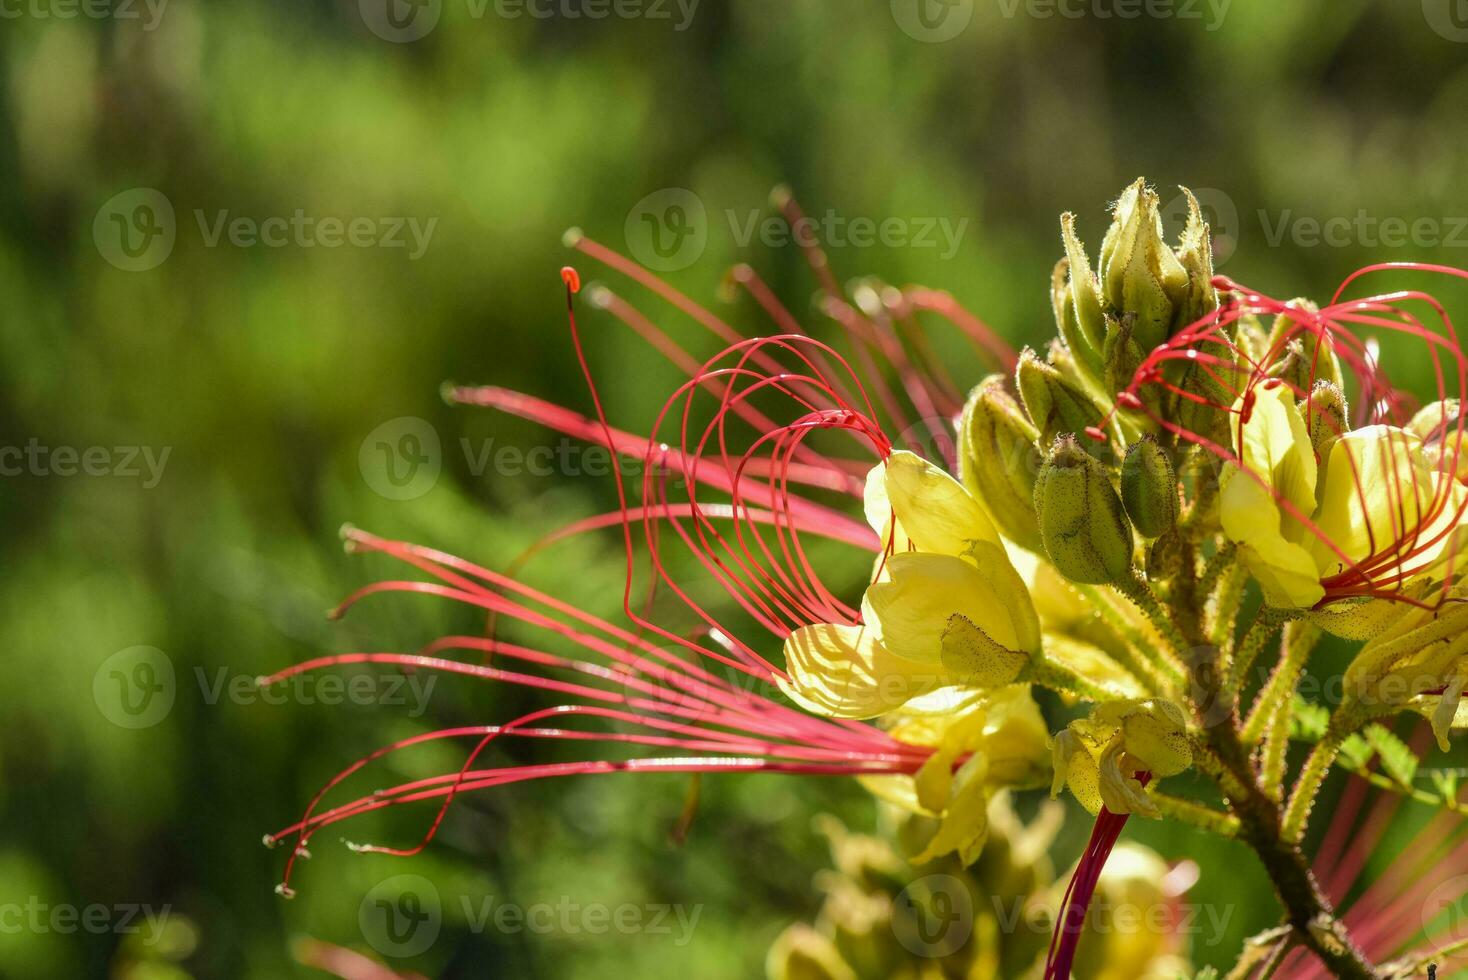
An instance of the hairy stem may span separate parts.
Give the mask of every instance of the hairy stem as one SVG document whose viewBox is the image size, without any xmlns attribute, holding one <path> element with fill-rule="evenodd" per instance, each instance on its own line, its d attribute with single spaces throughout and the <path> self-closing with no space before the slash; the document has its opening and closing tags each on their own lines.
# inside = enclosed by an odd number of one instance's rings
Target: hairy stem
<svg viewBox="0 0 1468 980">
<path fill-rule="evenodd" d="M 1140 630 L 1118 607 L 1111 595 L 1099 587 L 1075 584 L 1076 591 L 1089 601 L 1100 617 L 1139 661 L 1145 661 L 1148 666 L 1137 665 L 1145 676 L 1152 679 L 1163 690 L 1183 687 L 1186 681 L 1184 673 L 1179 664 L 1164 651 L 1158 650 L 1156 643 Z"/>
<path fill-rule="evenodd" d="M 1240 690 L 1258 655 L 1282 626 L 1297 614 L 1291 611 L 1265 607 L 1259 613 L 1231 656 L 1226 659 L 1227 689 L 1233 691 Z"/>
<path fill-rule="evenodd" d="M 1170 649 L 1175 658 L 1182 658 L 1190 646 L 1168 611 L 1158 598 L 1147 581 L 1134 570 L 1132 578 L 1117 584 L 1116 588 L 1141 609 L 1152 623 Z"/>
<path fill-rule="evenodd" d="M 1282 821 L 1281 831 L 1283 840 L 1296 845 L 1303 838 L 1311 809 L 1345 738 L 1345 734 L 1338 731 L 1333 727 L 1312 750 L 1297 780 L 1296 788 L 1291 796 Z"/>
<path fill-rule="evenodd" d="M 1351 939 L 1315 880 L 1298 845 L 1302 833 L 1291 833 L 1291 812 L 1301 804 L 1306 814 L 1335 753 L 1324 754 L 1316 764 L 1320 771 L 1311 790 L 1302 782 L 1283 818 L 1278 803 L 1270 798 L 1258 782 L 1247 749 L 1240 737 L 1237 714 L 1230 714 L 1205 732 L 1209 751 L 1198 756 L 1206 771 L 1220 766 L 1224 771 L 1218 781 L 1240 823 L 1239 837 L 1255 851 L 1268 874 L 1298 942 L 1310 949 L 1338 979 L 1349 980 L 1375 980 L 1380 976 Z M 1338 721 L 1344 731 L 1351 719 L 1338 711 L 1326 740 L 1331 741 Z M 1304 815 L 1296 818 L 1303 831 Z"/>
</svg>

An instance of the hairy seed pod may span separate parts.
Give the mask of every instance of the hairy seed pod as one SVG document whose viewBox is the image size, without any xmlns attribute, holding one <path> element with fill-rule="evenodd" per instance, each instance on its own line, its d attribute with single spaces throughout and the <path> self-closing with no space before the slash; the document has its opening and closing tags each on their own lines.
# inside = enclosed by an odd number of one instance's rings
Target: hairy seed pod
<svg viewBox="0 0 1468 980">
<path fill-rule="evenodd" d="M 1072 581 L 1089 584 L 1114 584 L 1130 578 L 1132 572 L 1133 540 L 1131 527 L 1121 502 L 1104 467 L 1081 448 L 1073 436 L 1064 435 L 1057 439 L 1038 476 L 1035 493 L 1036 508 L 1044 550 L 1057 570 Z"/>
<path fill-rule="evenodd" d="M 1101 423 L 1104 415 L 1078 384 L 1070 380 L 1054 365 L 1041 360 L 1033 350 L 1027 348 L 1021 355 L 1016 370 L 1017 384 L 1025 409 L 1039 434 L 1042 445 L 1048 445 L 1059 435 L 1080 433 Z"/>
<path fill-rule="evenodd" d="M 1132 312 L 1136 317 L 1136 341 L 1141 349 L 1149 350 L 1168 338 L 1179 303 L 1186 297 L 1189 281 L 1188 273 L 1163 237 L 1157 194 L 1140 179 L 1124 191 L 1116 203 L 1113 221 L 1101 247 L 1100 279 L 1104 301 L 1117 316 Z"/>
<path fill-rule="evenodd" d="M 962 482 L 979 500 L 1003 535 L 1026 549 L 1037 552 L 1042 549 L 1034 506 L 1034 485 L 1042 459 L 1036 443 L 1039 433 L 1026 417 L 1020 406 L 1006 390 L 1002 375 L 991 375 L 974 389 L 965 407 L 959 426 L 959 471 Z"/>
<path fill-rule="evenodd" d="M 1175 525 L 1179 511 L 1179 491 L 1175 469 L 1167 453 L 1150 435 L 1130 445 L 1122 464 L 1120 484 L 1122 501 L 1133 524 L 1145 538 L 1158 538 Z"/>
</svg>

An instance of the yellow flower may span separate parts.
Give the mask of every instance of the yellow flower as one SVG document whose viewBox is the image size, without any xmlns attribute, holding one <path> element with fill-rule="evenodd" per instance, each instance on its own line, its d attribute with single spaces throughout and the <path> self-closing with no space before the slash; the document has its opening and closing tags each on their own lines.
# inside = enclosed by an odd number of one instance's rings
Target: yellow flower
<svg viewBox="0 0 1468 980">
<path fill-rule="evenodd" d="M 1345 690 L 1348 703 L 1358 705 L 1368 713 L 1388 712 L 1405 707 L 1417 710 L 1429 718 L 1440 746 L 1446 751 L 1449 747 L 1447 739 L 1450 729 L 1468 727 L 1468 707 L 1461 701 L 1468 675 L 1468 605 L 1460 604 L 1468 595 L 1468 586 L 1460 586 L 1452 597 L 1453 603 L 1437 610 L 1409 607 L 1391 626 L 1363 646 L 1345 673 Z"/>
<path fill-rule="evenodd" d="M 1026 685 L 1011 685 L 969 703 L 959 710 L 939 713 L 901 713 L 889 720 L 888 733 L 899 742 L 935 750 L 914 776 L 866 776 L 861 781 L 880 798 L 908 810 L 940 817 L 938 827 L 924 849 L 911 860 L 918 864 L 954 851 L 966 865 L 981 852 L 987 831 L 986 813 L 991 793 L 1000 788 L 1042 785 L 1047 765 L 1047 727 Z"/>
<path fill-rule="evenodd" d="M 1138 813 L 1152 818 L 1160 815 L 1136 775 L 1145 771 L 1157 778 L 1179 774 L 1193 763 L 1183 710 L 1169 701 L 1155 698 L 1122 700 L 1098 704 L 1087 718 L 1072 722 L 1054 738 L 1052 797 L 1064 786 L 1093 814 L 1103 806 L 1113 813 Z"/>
<path fill-rule="evenodd" d="M 1240 462 L 1227 466 L 1221 484 L 1220 517 L 1225 536 L 1239 544 L 1244 562 L 1260 583 L 1268 604 L 1283 608 L 1308 608 L 1340 595 L 1359 594 L 1378 582 L 1393 590 L 1437 570 L 1454 549 L 1454 525 L 1462 519 L 1467 490 L 1432 466 L 1417 435 L 1400 428 L 1377 424 L 1346 433 L 1332 443 L 1323 465 L 1317 463 L 1306 420 L 1288 385 L 1256 386 L 1246 420 L 1234 424 L 1234 448 Z M 1320 620 L 1323 628 L 1352 632 L 1351 623 L 1327 615 Z M 1245 412 L 1245 395 L 1234 406 L 1236 412 Z"/>
<path fill-rule="evenodd" d="M 812 713 L 845 718 L 874 718 L 892 711 L 911 700 L 950 687 L 989 689 L 1012 683 L 1041 648 L 1040 626 L 1025 586 L 1009 559 L 997 531 L 973 496 L 949 474 L 911 453 L 895 452 L 867 476 L 865 504 L 868 519 L 892 550 L 879 557 L 874 581 L 864 594 L 862 625 L 815 624 L 794 631 L 785 642 L 787 676 L 780 684 L 787 695 Z"/>
</svg>

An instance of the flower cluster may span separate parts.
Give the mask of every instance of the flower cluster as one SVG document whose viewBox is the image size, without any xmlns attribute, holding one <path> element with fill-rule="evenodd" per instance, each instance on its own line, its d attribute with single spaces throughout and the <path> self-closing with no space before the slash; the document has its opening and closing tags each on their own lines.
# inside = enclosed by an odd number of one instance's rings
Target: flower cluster
<svg viewBox="0 0 1468 980">
<path fill-rule="evenodd" d="M 1213 273 L 1209 230 L 1195 201 L 1177 245 L 1165 242 L 1156 193 L 1139 180 L 1120 195 L 1094 266 L 1067 213 L 1051 289 L 1055 339 L 1016 354 L 946 293 L 863 280 L 843 290 L 817 244 L 803 244 L 841 342 L 815 340 L 748 266 L 734 269 L 728 284 L 777 324 L 777 333 L 751 339 L 659 278 L 578 232 L 567 240 L 583 256 L 629 278 L 715 336 L 724 349 L 701 361 L 607 285 L 586 291 L 592 306 L 636 331 L 688 376 L 642 435 L 613 427 L 575 322 L 580 274 L 564 269 L 573 340 L 592 396 L 589 416 L 505 388 L 447 388 L 450 401 L 515 413 L 641 464 L 613 474 L 620 507 L 558 531 L 545 541 L 615 528 L 626 552 L 625 622 L 609 622 L 499 572 L 436 551 L 348 530 L 350 548 L 395 556 L 427 577 L 366 586 L 341 607 L 387 590 L 432 595 L 477 607 L 579 651 L 572 655 L 487 634 L 440 638 L 417 652 L 328 656 L 265 678 L 351 663 L 384 663 L 518 684 L 568 699 L 501 724 L 427 732 L 373 753 L 336 776 L 298 821 L 269 839 L 292 844 L 291 867 L 320 829 L 370 810 L 430 799 L 440 804 L 425 839 L 413 848 L 355 847 L 405 855 L 427 844 L 456 794 L 540 777 L 631 771 L 759 771 L 856 776 L 879 798 L 914 815 L 907 861 L 972 863 L 985 850 L 997 795 L 1046 786 L 1071 792 L 1097 819 L 1091 842 L 1070 879 L 1043 972 L 1069 977 L 1091 900 L 1129 816 L 1178 820 L 1246 842 L 1264 862 L 1283 910 L 1278 957 L 1302 950 L 1338 977 L 1384 976 L 1372 958 L 1401 953 L 1356 942 L 1300 850 L 1312 805 L 1331 768 L 1392 737 L 1381 722 L 1402 711 L 1427 716 L 1440 741 L 1467 723 L 1468 646 L 1458 559 L 1468 524 L 1468 459 L 1462 459 L 1468 363 L 1443 305 L 1415 288 L 1349 299 L 1366 275 L 1468 275 L 1434 266 L 1370 267 L 1344 281 L 1328 305 L 1273 299 Z M 439 738 L 473 743 L 460 771 L 403 784 L 321 810 L 325 793 L 388 751 Z M 1322 632 L 1364 643 L 1346 675 L 1345 696 L 1314 729 L 1297 688 Z M 487 745 L 504 736 L 663 749 L 667 754 L 502 767 L 479 764 Z M 996 372 L 961 387 L 928 341 L 933 322 L 954 327 Z M 849 546 L 871 563 L 858 594 L 836 586 L 812 539 Z M 1425 408 L 1387 378 L 1383 362 L 1414 364 L 1437 391 Z M 676 596 L 686 613 L 676 623 L 649 615 L 642 593 Z M 1160 783 L 1195 769 L 1217 792 L 1179 794 Z M 1287 772 L 1291 737 L 1316 743 L 1298 775 Z M 728 603 L 711 609 L 695 575 L 715 583 Z M 1267 681 L 1252 685 L 1251 668 L 1273 657 Z"/>
</svg>

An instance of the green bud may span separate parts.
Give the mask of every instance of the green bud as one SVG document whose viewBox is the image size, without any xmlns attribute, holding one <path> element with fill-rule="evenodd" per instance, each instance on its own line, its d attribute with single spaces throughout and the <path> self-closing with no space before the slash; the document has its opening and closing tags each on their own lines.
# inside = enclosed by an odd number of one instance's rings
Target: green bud
<svg viewBox="0 0 1468 980">
<path fill-rule="evenodd" d="M 1071 297 L 1073 311 L 1079 331 L 1092 351 L 1100 352 L 1105 334 L 1105 325 L 1100 284 L 1092 271 L 1083 246 L 1075 234 L 1073 213 L 1061 214 L 1062 235 L 1068 269 L 1067 287 Z"/>
<path fill-rule="evenodd" d="M 1059 335 L 1077 363 L 1077 370 L 1093 383 L 1100 383 L 1103 375 L 1101 355 L 1098 348 L 1093 347 L 1081 330 L 1076 314 L 1073 292 L 1067 280 L 1069 275 L 1069 260 L 1061 259 L 1056 265 L 1052 273 L 1051 298 Z"/>
<path fill-rule="evenodd" d="M 1323 463 L 1329 459 L 1330 448 L 1338 437 L 1349 429 L 1347 402 L 1342 390 L 1334 383 L 1322 380 L 1315 384 L 1308 399 L 1301 404 L 1300 408 L 1306 415 L 1311 441 L 1317 457 Z M 1323 476 L 1317 479 L 1317 485 L 1323 484 Z"/>
<path fill-rule="evenodd" d="M 1214 275 L 1210 228 L 1204 220 L 1195 197 L 1187 187 L 1179 187 L 1188 200 L 1189 215 L 1176 254 L 1189 279 L 1174 315 L 1172 332 L 1176 332 L 1201 319 L 1218 308 L 1219 303 L 1217 292 L 1211 283 Z"/>
<path fill-rule="evenodd" d="M 1026 411 L 1040 435 L 1041 444 L 1048 445 L 1060 434 L 1084 432 L 1087 428 L 1099 425 L 1104 415 L 1078 383 L 1071 381 L 1053 364 L 1041 361 L 1032 349 L 1027 348 L 1021 353 L 1016 372 L 1018 389 Z"/>
<path fill-rule="evenodd" d="M 1263 357 L 1272 357 L 1276 362 L 1269 373 L 1294 385 L 1298 390 L 1307 391 L 1318 381 L 1327 381 L 1341 387 L 1344 376 L 1332 343 L 1328 336 L 1308 330 L 1299 330 L 1288 341 L 1284 340 L 1286 332 L 1299 323 L 1301 318 L 1284 313 L 1276 316 Z M 1294 299 L 1289 306 L 1313 313 L 1316 305 L 1305 299 Z M 1282 341 L 1285 345 L 1282 352 L 1276 349 Z"/>
<path fill-rule="evenodd" d="M 1036 445 L 1039 434 L 1016 401 L 1005 389 L 1003 376 L 993 374 L 974 388 L 965 407 L 959 426 L 959 472 L 961 481 L 980 502 L 1003 535 L 1026 549 L 1037 552 L 1042 549 L 1034 507 L 1034 482 L 1041 463 L 1041 455 Z"/>
<path fill-rule="evenodd" d="M 1457 427 L 1457 420 L 1460 413 L 1460 402 L 1456 399 L 1447 399 L 1429 404 L 1418 411 L 1409 423 L 1407 429 L 1426 443 L 1453 434 Z"/>
<path fill-rule="evenodd" d="M 1136 341 L 1143 350 L 1150 350 L 1165 340 L 1170 333 L 1178 305 L 1184 300 L 1189 284 L 1188 272 L 1164 241 L 1157 195 L 1139 180 L 1125 190 L 1115 205 L 1113 222 L 1103 242 L 1100 263 L 1100 279 L 1104 300 L 1118 316 L 1128 313 L 1136 314 Z"/>
<path fill-rule="evenodd" d="M 1067 578 L 1084 584 L 1114 584 L 1131 577 L 1133 548 L 1132 530 L 1122 504 L 1103 466 L 1080 447 L 1072 435 L 1058 437 L 1038 476 L 1035 492 L 1036 507 L 1044 549 L 1056 569 Z"/>
<path fill-rule="evenodd" d="M 1146 554 L 1146 569 L 1148 579 L 1154 581 L 1166 580 L 1175 577 L 1182 569 L 1183 541 L 1175 525 L 1153 541 Z"/>
<path fill-rule="evenodd" d="M 1175 469 L 1165 450 L 1149 435 L 1131 445 L 1122 463 L 1120 485 L 1123 504 L 1136 529 L 1146 538 L 1157 538 L 1172 528 L 1177 520 L 1179 511 L 1179 491 Z"/>
<path fill-rule="evenodd" d="M 1426 457 L 1433 466 L 1452 471 L 1461 480 L 1468 476 L 1468 423 L 1460 419 L 1460 402 L 1456 399 L 1447 399 L 1430 404 L 1419 411 L 1408 425 L 1408 430 L 1423 440 Z"/>
<path fill-rule="evenodd" d="M 1197 351 L 1211 359 L 1205 366 L 1202 360 L 1188 360 L 1176 379 L 1177 387 L 1197 398 L 1176 397 L 1174 415 L 1177 422 L 1185 429 L 1221 445 L 1229 445 L 1232 437 L 1229 427 L 1230 409 L 1237 396 L 1230 383 L 1241 387 L 1244 382 L 1238 364 L 1238 353 L 1232 346 L 1219 341 L 1201 341 L 1196 346 Z"/>
</svg>

